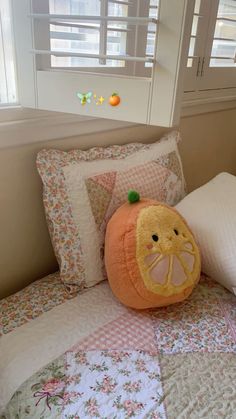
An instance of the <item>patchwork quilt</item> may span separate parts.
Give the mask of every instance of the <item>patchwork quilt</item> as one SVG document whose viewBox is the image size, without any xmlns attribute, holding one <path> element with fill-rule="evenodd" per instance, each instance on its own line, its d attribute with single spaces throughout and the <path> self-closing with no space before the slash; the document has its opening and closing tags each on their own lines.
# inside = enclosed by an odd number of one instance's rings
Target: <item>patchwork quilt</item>
<svg viewBox="0 0 236 419">
<path fill-rule="evenodd" d="M 225 418 L 229 419 L 236 418 L 236 297 L 203 274 L 200 282 L 189 299 L 182 303 L 168 307 L 140 312 L 123 307 L 113 296 L 106 281 L 73 298 L 69 297 L 57 273 L 34 283 L 22 291 L 0 302 L 1 325 L 0 354 L 0 418 L 5 419 L 42 419 L 46 418 L 81 419 L 91 418 L 114 419 L 139 418 L 150 419 L 203 418 L 212 419 Z"/>
</svg>

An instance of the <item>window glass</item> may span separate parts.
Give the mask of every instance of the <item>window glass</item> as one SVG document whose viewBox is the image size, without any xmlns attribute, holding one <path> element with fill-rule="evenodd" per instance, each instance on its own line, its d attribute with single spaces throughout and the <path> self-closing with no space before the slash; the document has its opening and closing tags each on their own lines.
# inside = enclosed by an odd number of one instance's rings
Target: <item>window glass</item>
<svg viewBox="0 0 236 419">
<path fill-rule="evenodd" d="M 10 4 L 9 0 L 1 0 L 0 3 L 0 106 L 12 104 L 17 102 L 17 89 L 16 84 L 15 63 L 12 28 L 11 21 Z"/>
<path fill-rule="evenodd" d="M 157 26 L 155 23 L 149 23 L 146 27 L 144 32 L 142 31 L 145 26 L 137 26 L 131 23 L 133 22 L 115 21 L 78 20 L 61 21 L 55 17 L 55 22 L 51 21 L 50 30 L 50 46 L 52 51 L 69 53 L 109 55 L 119 55 L 123 56 L 132 55 L 145 58 L 145 56 L 150 57 L 154 56 L 156 30 Z M 122 17 L 137 16 L 138 11 L 141 17 L 157 18 L 158 14 L 159 0 L 150 0 L 148 8 L 146 2 L 137 9 L 139 2 L 130 2 L 130 6 L 126 0 L 122 5 L 122 0 L 117 1 L 101 0 L 49 0 L 50 4 L 49 11 L 53 14 L 69 15 L 98 16 L 107 16 Z M 84 68 L 128 67 L 127 61 L 108 58 L 79 57 L 61 56 L 51 56 L 51 67 L 75 68 L 86 67 Z M 135 44 L 134 37 L 140 37 L 140 32 L 142 32 L 141 37 L 145 36 L 146 40 L 145 45 L 139 46 L 139 42 Z M 143 68 L 152 66 L 152 62 L 144 63 Z M 137 47 L 130 48 L 131 43 Z M 129 66 L 131 73 L 134 67 Z"/>
<path fill-rule="evenodd" d="M 187 67 L 193 67 L 194 61 L 196 42 L 198 31 L 199 19 L 201 18 L 199 14 L 200 12 L 201 0 L 196 0 L 195 3 L 194 13 L 192 25 L 191 36 L 190 40 L 188 56 Z"/>
<path fill-rule="evenodd" d="M 217 67 L 236 67 L 236 0 L 220 0 L 219 5 L 216 23 L 214 37 L 211 54 L 210 66 Z"/>
</svg>

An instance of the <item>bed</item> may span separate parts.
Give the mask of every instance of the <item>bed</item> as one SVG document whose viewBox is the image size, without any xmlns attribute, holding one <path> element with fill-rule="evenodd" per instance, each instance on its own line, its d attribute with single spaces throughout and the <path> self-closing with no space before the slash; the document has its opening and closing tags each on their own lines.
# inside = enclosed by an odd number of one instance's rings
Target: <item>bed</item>
<svg viewBox="0 0 236 419">
<path fill-rule="evenodd" d="M 219 284 L 203 275 L 192 295 L 185 302 L 164 308 L 140 312 L 126 308 L 115 299 L 106 281 L 72 298 L 67 293 L 57 273 L 33 283 L 23 290 L 1 301 L 0 378 L 0 417 L 6 419 L 29 419 L 60 418 L 70 419 L 87 418 L 120 419 L 133 417 L 149 419 L 202 418 L 236 418 L 236 298 Z"/>
</svg>

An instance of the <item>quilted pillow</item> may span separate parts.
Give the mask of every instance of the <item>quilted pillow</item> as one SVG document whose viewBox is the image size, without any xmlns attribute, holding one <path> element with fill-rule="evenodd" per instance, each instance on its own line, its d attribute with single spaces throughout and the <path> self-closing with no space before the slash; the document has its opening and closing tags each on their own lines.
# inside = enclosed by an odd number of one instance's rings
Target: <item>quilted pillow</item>
<svg viewBox="0 0 236 419">
<path fill-rule="evenodd" d="M 90 287 L 106 278 L 103 259 L 105 230 L 107 223 L 114 212 L 122 203 L 126 202 L 127 190 L 132 189 L 138 190 L 142 196 L 166 202 L 170 205 L 174 205 L 185 195 L 185 185 L 180 158 L 177 147 L 178 133 L 174 132 L 168 135 L 156 143 L 147 145 L 137 143 L 120 146 L 112 146 L 105 148 L 96 147 L 86 151 L 74 150 L 67 152 L 56 150 L 41 150 L 37 157 L 37 166 L 43 182 L 44 190 L 44 204 L 51 237 L 56 256 L 59 262 L 61 278 L 71 294 L 85 287 Z"/>
<path fill-rule="evenodd" d="M 202 271 L 213 278 L 231 291 L 236 294 L 236 177 L 227 173 L 221 173 L 205 185 L 194 191 L 184 198 L 176 207 L 179 212 L 184 216 L 192 230 L 199 244 L 202 255 Z"/>
</svg>

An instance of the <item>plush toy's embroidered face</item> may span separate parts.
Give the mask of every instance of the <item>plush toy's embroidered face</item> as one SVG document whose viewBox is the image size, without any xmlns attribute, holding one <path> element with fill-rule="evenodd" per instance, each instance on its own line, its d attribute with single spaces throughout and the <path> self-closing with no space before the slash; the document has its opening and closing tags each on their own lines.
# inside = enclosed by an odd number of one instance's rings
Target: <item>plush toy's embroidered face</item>
<svg viewBox="0 0 236 419">
<path fill-rule="evenodd" d="M 186 288 L 194 284 L 199 270 L 199 252 L 194 239 L 189 229 L 177 212 L 161 205 L 157 206 L 152 205 L 142 209 L 139 214 L 137 222 L 136 237 L 136 256 L 142 278 L 145 284 L 146 288 L 153 292 L 167 297 L 174 294 L 178 294 Z"/>
</svg>

